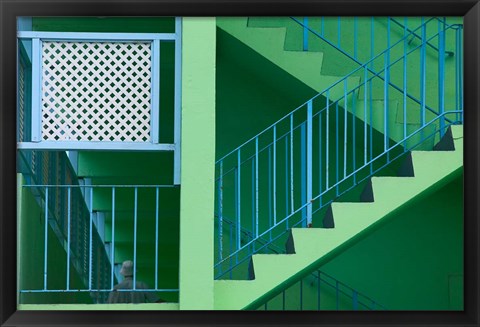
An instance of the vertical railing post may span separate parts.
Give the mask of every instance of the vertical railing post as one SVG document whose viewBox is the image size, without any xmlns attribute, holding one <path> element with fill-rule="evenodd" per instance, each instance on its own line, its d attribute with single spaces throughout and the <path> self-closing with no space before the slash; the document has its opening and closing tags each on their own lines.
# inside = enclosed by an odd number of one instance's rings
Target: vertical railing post
<svg viewBox="0 0 480 327">
<path fill-rule="evenodd" d="M 289 141 L 287 135 L 285 135 L 285 214 L 286 218 L 288 216 L 290 211 L 289 210 L 289 159 L 288 152 L 289 154 L 288 147 Z M 286 219 L 286 228 L 288 231 L 288 219 Z"/>
<path fill-rule="evenodd" d="M 312 223 L 312 212 L 313 184 L 312 186 L 313 180 L 313 104 L 311 99 L 307 106 L 307 157 L 306 186 L 306 197 L 308 202 L 307 209 L 307 219 L 306 223 L 307 227 L 311 227 Z"/>
<path fill-rule="evenodd" d="M 241 154 L 240 149 L 238 149 L 237 154 L 237 189 L 236 193 L 237 193 L 236 213 L 237 225 L 236 223 L 237 245 L 237 250 L 240 250 L 241 246 Z"/>
<path fill-rule="evenodd" d="M 407 25 L 408 21 L 406 16 L 404 19 L 404 43 L 403 66 L 403 125 L 404 145 L 405 151 L 407 148 L 407 93 L 407 87 L 408 89 L 407 80 L 407 66 L 408 68 L 407 62 L 408 58 L 407 53 L 408 42 L 406 37 L 408 29 Z"/>
<path fill-rule="evenodd" d="M 67 198 L 68 196 L 67 203 L 67 263 L 66 286 L 66 291 L 70 290 L 70 256 L 71 232 L 70 233 L 71 227 L 71 187 L 68 187 L 67 192 Z"/>
<path fill-rule="evenodd" d="M 348 149 L 347 142 L 347 132 L 348 126 L 347 119 L 348 105 L 348 101 L 347 90 L 348 92 L 347 85 L 347 79 L 345 79 L 344 82 L 344 134 L 344 139 L 343 146 L 344 150 L 343 167 L 343 178 L 345 178 L 347 174 L 347 147 Z"/>
<path fill-rule="evenodd" d="M 138 211 L 138 189 L 136 186 L 134 189 L 134 243 L 133 264 L 133 288 L 135 291 L 136 287 L 136 278 L 137 260 L 136 262 L 137 256 L 137 231 Z"/>
<path fill-rule="evenodd" d="M 158 250 L 159 223 L 159 189 L 160 188 L 156 187 L 155 202 L 155 252 L 155 289 L 158 289 Z"/>
<path fill-rule="evenodd" d="M 355 291 L 353 291 L 352 299 L 353 303 L 353 310 L 358 310 L 358 293 Z"/>
<path fill-rule="evenodd" d="M 373 75 L 369 82 L 369 120 L 370 132 L 369 136 L 370 154 L 370 175 L 374 174 L 373 173 L 373 111 Z M 371 27 L 370 36 L 371 40 L 370 49 L 370 57 L 373 58 L 374 56 L 374 34 L 375 36 L 374 29 L 374 18 L 372 15 L 371 20 Z M 374 72 L 374 61 L 372 60 L 370 64 L 370 69 Z"/>
<path fill-rule="evenodd" d="M 325 126 L 326 132 L 326 140 L 325 144 L 326 148 L 325 155 L 325 181 L 326 179 L 325 189 L 328 190 L 329 188 L 329 106 L 329 90 L 327 90 L 326 95 L 326 128 Z"/>
<path fill-rule="evenodd" d="M 221 261 L 223 258 L 223 159 L 219 164 L 219 171 L 218 192 L 219 196 L 218 197 L 218 232 L 219 238 L 218 236 L 219 248 L 219 260 Z"/>
<path fill-rule="evenodd" d="M 461 36 L 460 32 L 461 32 L 460 28 L 456 28 L 458 29 L 455 29 L 455 109 L 456 111 L 460 110 L 460 75 L 460 61 L 461 60 L 460 53 L 460 40 Z M 459 114 L 457 112 L 456 116 L 458 121 Z"/>
<path fill-rule="evenodd" d="M 293 150 L 293 131 L 294 133 L 293 124 L 293 113 L 291 113 L 290 116 L 290 199 L 291 205 L 290 210 L 291 208 L 291 215 L 295 211 L 294 206 L 294 174 L 293 176 L 294 170 L 294 164 L 293 157 L 294 159 Z M 287 220 L 287 230 L 288 228 L 288 218 Z"/>
<path fill-rule="evenodd" d="M 259 168 L 259 152 L 258 137 L 256 137 L 255 142 L 255 237 L 258 237 L 259 233 L 259 174 L 258 176 Z"/>
<path fill-rule="evenodd" d="M 45 217 L 44 236 L 44 285 L 43 289 L 47 291 L 47 286 L 48 254 L 48 207 L 49 193 L 49 189 L 46 185 L 45 188 L 45 204 L 44 213 Z"/>
<path fill-rule="evenodd" d="M 303 51 L 308 51 L 308 17 L 303 17 Z"/>
<path fill-rule="evenodd" d="M 92 284 L 93 264 L 93 186 L 89 184 L 89 211 L 90 215 L 89 236 L 89 275 L 88 288 L 91 292 L 92 288 Z"/>
<path fill-rule="evenodd" d="M 445 79 L 444 81 L 445 75 L 445 16 L 441 20 L 438 21 L 438 25 L 439 31 L 438 35 L 439 41 L 439 52 L 438 83 L 438 89 L 439 87 L 438 94 L 439 98 L 438 101 L 439 105 L 440 125 L 440 138 L 445 134 L 445 119 L 444 115 L 445 107 Z"/>
<path fill-rule="evenodd" d="M 420 72 L 420 91 L 421 113 L 421 118 L 420 116 L 421 124 L 421 128 L 423 128 L 426 122 L 426 113 L 425 109 L 426 103 L 425 104 L 426 98 L 426 26 L 424 17 L 422 17 L 422 39 L 421 52 L 420 67 L 421 65 Z"/>
<path fill-rule="evenodd" d="M 335 167 L 336 167 L 335 171 L 336 177 L 335 181 L 336 187 L 336 196 L 340 195 L 339 194 L 339 142 L 339 105 L 338 100 L 335 104 L 335 157 Z"/>
<path fill-rule="evenodd" d="M 306 218 L 307 220 L 307 209 L 304 205 L 307 200 L 307 175 L 306 171 L 307 161 L 307 155 L 306 127 L 307 121 L 301 124 L 300 132 L 301 134 L 301 144 L 300 167 L 301 179 L 300 177 L 301 185 L 301 206 L 304 206 L 301 210 L 302 228 L 307 226 Z"/>
<path fill-rule="evenodd" d="M 323 183 L 323 178 L 322 176 L 323 172 L 322 165 L 323 167 L 322 160 L 323 159 L 322 152 L 323 139 L 322 136 L 322 111 L 318 112 L 319 118 L 319 126 L 318 124 L 319 130 L 319 137 L 318 141 L 319 147 L 318 152 L 319 150 L 319 192 L 318 190 L 319 198 L 319 210 L 322 206 L 322 201 Z"/>
<path fill-rule="evenodd" d="M 113 291 L 114 283 L 114 279 L 115 259 L 115 187 L 112 187 L 112 233 L 111 254 L 111 288 Z"/>
<path fill-rule="evenodd" d="M 367 163 L 367 155 L 368 151 L 367 140 L 367 99 L 368 101 L 367 93 L 367 89 L 368 69 L 366 65 L 364 67 L 364 165 L 368 164 Z"/>
<path fill-rule="evenodd" d="M 268 228 L 266 229 L 270 229 L 269 236 L 271 242 L 272 236 L 272 232 L 271 228 L 273 227 L 273 218 L 272 197 L 272 177 L 271 173 L 273 169 L 271 169 L 272 165 L 272 150 L 270 146 L 268 148 L 268 164 L 267 168 L 268 182 Z"/>
<path fill-rule="evenodd" d="M 276 181 L 277 177 L 276 172 L 276 161 L 277 156 L 276 155 L 276 144 L 277 140 L 276 137 L 276 125 L 274 125 L 273 128 L 273 216 L 274 226 L 276 226 L 277 222 L 276 211 L 277 201 L 276 196 L 277 198 L 277 188 Z"/>
<path fill-rule="evenodd" d="M 387 49 L 385 53 L 385 68 L 384 91 L 384 151 L 387 152 L 387 161 L 388 159 L 388 152 L 389 138 L 389 94 L 390 72 L 390 48 L 389 50 L 390 44 L 390 17 L 388 17 L 387 22 Z"/>
<path fill-rule="evenodd" d="M 323 15 L 321 18 L 321 36 L 323 37 L 325 33 L 325 23 Z"/>
<path fill-rule="evenodd" d="M 251 176 L 252 177 L 251 184 L 252 187 L 251 192 L 251 197 L 252 195 L 251 202 L 252 206 L 251 217 L 251 234 L 252 240 L 254 239 L 256 234 L 255 231 L 256 230 L 255 225 L 255 212 L 256 214 L 255 207 L 255 197 L 256 193 L 255 186 L 255 158 L 252 159 Z M 251 247 L 252 245 L 252 253 L 256 252 L 255 251 L 255 242 L 252 242 Z"/>
</svg>

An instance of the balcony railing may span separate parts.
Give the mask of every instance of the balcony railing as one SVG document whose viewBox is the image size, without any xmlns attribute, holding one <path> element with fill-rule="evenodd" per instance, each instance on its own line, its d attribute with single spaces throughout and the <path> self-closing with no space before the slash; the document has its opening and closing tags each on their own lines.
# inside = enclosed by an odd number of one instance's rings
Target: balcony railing
<svg viewBox="0 0 480 327">
<path fill-rule="evenodd" d="M 20 286 L 20 294 L 73 293 L 86 293 L 90 295 L 95 303 L 106 303 L 107 297 L 119 280 L 119 276 L 115 265 L 116 251 L 119 242 L 116 238 L 116 231 L 121 223 L 125 225 L 125 219 L 119 222 L 116 216 L 126 211 L 126 204 L 118 199 L 121 193 L 123 201 L 126 196 L 130 196 L 133 204 L 131 219 L 128 224 L 133 223 L 132 240 L 130 240 L 133 265 L 133 286 L 138 279 L 138 256 L 137 245 L 146 239 L 154 240 L 151 246 L 155 252 L 155 257 L 149 258 L 149 268 L 154 274 L 152 278 L 148 278 L 147 284 L 152 287 L 145 289 L 129 289 L 128 292 L 150 292 L 178 294 L 178 288 L 163 288 L 159 279 L 159 215 L 160 209 L 159 194 L 160 188 L 170 188 L 175 186 L 168 185 L 26 185 L 22 186 L 38 196 L 39 204 L 42 208 L 43 236 L 43 264 L 42 283 L 37 276 L 30 276 L 36 283 L 29 282 L 30 288 Z M 52 258 L 54 253 L 49 245 L 48 233 L 50 229 L 54 229 L 66 253 L 65 263 L 66 269 L 65 275 L 58 280 L 59 271 L 55 271 L 52 278 L 48 269 L 49 263 L 54 262 L 59 266 L 58 257 Z M 99 197 L 109 197 L 110 209 L 104 208 L 100 211 L 95 209 L 94 198 Z M 152 225 L 148 229 L 152 231 L 152 235 L 139 234 L 137 227 L 140 220 L 144 223 L 147 219 Z M 153 212 L 144 209 L 140 210 L 138 203 L 146 198 L 150 199 L 153 194 Z M 82 282 L 81 287 L 72 285 L 73 278 L 70 267 L 74 267 Z M 139 189 L 150 194 L 143 193 L 143 199 L 139 199 Z M 105 223 L 108 215 L 108 229 Z M 48 287 L 53 284 L 57 287 Z"/>
</svg>

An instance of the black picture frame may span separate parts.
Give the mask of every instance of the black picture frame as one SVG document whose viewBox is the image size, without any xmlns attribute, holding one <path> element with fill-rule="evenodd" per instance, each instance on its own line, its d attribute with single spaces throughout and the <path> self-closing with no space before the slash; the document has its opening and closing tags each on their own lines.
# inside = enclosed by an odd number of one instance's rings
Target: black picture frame
<svg viewBox="0 0 480 327">
<path fill-rule="evenodd" d="M 52 0 L 24 1 L 2 0 L 0 4 L 0 57 L 1 69 L 0 146 L 1 150 L 0 171 L 0 206 L 1 210 L 0 223 L 0 326 L 22 326 L 33 325 L 54 326 L 99 325 L 103 326 L 206 325 L 210 326 L 237 325 L 366 325 L 417 325 L 480 326 L 479 295 L 479 208 L 478 203 L 479 176 L 480 102 L 480 5 L 477 0 L 420 0 L 416 1 L 340 0 L 242 0 L 164 0 L 78 1 L 58 1 Z M 16 311 L 16 161 L 15 124 L 16 114 L 15 64 L 16 16 L 54 16 L 74 16 L 248 16 L 257 15 L 279 16 L 296 15 L 300 16 L 331 15 L 360 16 L 369 15 L 394 16 L 464 16 L 465 73 L 464 90 L 465 117 L 464 132 L 464 215 L 465 219 L 464 242 L 465 310 L 461 312 L 452 311 L 334 312 L 202 311 L 86 311 Z"/>
</svg>

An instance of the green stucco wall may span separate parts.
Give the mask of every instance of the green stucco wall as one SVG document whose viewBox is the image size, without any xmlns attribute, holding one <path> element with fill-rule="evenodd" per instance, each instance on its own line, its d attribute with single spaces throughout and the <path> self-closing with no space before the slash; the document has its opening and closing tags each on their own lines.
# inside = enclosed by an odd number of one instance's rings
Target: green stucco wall
<svg viewBox="0 0 480 327">
<path fill-rule="evenodd" d="M 441 189 L 425 198 L 410 203 L 380 230 L 372 234 L 322 267 L 320 269 L 337 278 L 358 291 L 371 297 L 388 308 L 394 310 L 456 310 L 463 309 L 461 282 L 463 275 L 463 174 Z"/>
<path fill-rule="evenodd" d="M 197 310 L 207 310 L 213 308 L 213 220 L 214 186 L 215 134 L 215 50 L 216 45 L 215 24 L 215 18 L 183 18 L 182 80 L 182 146 L 180 217 L 180 309 Z"/>
</svg>

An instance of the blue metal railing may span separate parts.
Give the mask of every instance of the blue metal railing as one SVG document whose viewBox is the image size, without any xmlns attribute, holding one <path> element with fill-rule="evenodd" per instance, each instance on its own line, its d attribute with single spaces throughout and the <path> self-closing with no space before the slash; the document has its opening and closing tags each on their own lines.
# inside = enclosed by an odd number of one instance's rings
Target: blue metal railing
<svg viewBox="0 0 480 327">
<path fill-rule="evenodd" d="M 260 239 L 268 237 L 270 241 L 277 243 L 285 238 L 285 233 L 289 228 L 297 226 L 312 226 L 313 216 L 331 202 L 417 146 L 443 136 L 447 126 L 463 122 L 461 87 L 461 64 L 455 63 L 459 69 L 453 74 L 445 74 L 444 59 L 439 64 L 438 94 L 427 93 L 424 86 L 417 102 L 408 97 L 406 68 L 410 58 L 420 53 L 424 63 L 426 43 L 436 38 L 444 40 L 446 32 L 454 32 L 456 48 L 460 50 L 461 25 L 442 25 L 446 28 L 427 39 L 423 32 L 422 44 L 412 49 L 403 48 L 403 55 L 398 58 L 390 58 L 390 48 L 377 55 L 272 125 L 220 159 L 216 163 L 216 212 L 218 227 L 215 258 L 216 278 L 222 278 L 232 269 L 248 260 L 251 255 L 267 248 L 270 243 L 258 244 Z M 234 251 L 223 245 L 233 240 L 224 237 L 222 225 L 224 217 L 231 217 L 236 225 L 233 237 Z M 457 92 L 454 102 L 447 104 L 453 108 L 446 109 L 444 82 L 455 83 Z M 389 81 L 393 69 L 402 71 L 403 89 L 392 85 Z M 389 99 L 398 101 L 403 123 L 395 123 L 396 112 L 390 112 Z M 380 110 L 373 104 L 372 91 L 375 87 L 382 90 L 383 103 Z M 351 86 L 347 81 L 350 76 L 359 73 L 363 78 L 359 85 Z M 378 73 L 371 70 L 372 62 L 383 58 L 382 68 Z M 414 111 L 418 124 L 412 127 L 407 122 L 407 115 Z M 427 97 L 439 99 L 434 110 L 426 105 Z M 241 232 L 245 228 L 254 236 L 248 241 L 242 240 Z M 444 54 L 445 42 L 439 41 L 440 52 Z M 394 45 L 405 45 L 408 41 L 406 37 Z M 235 261 L 233 268 L 225 263 Z M 422 77 L 427 73 L 423 70 Z"/>
<path fill-rule="evenodd" d="M 404 56 L 413 39 L 419 38 L 422 43 L 420 47 L 420 84 L 423 92 L 426 90 L 427 46 L 435 50 L 438 55 L 438 63 L 439 77 L 441 68 L 445 63 L 445 55 L 453 56 L 454 52 L 445 50 L 445 36 L 442 31 L 450 31 L 455 39 L 455 51 L 458 55 L 455 58 L 455 72 L 461 74 L 462 67 L 461 67 L 463 55 L 461 46 L 462 38 L 463 25 L 459 24 L 447 24 L 445 16 L 442 18 L 432 17 L 427 20 L 423 17 L 421 19 L 421 24 L 412 30 L 407 27 L 409 19 L 405 18 L 403 25 L 391 17 L 387 17 L 386 49 L 377 54 L 375 51 L 374 17 L 371 18 L 370 32 L 370 57 L 366 60 L 361 60 L 355 55 L 359 44 L 357 34 L 354 30 L 354 50 L 352 51 L 342 46 L 340 40 L 340 28 L 342 20 L 348 20 L 348 18 L 339 17 L 337 22 L 339 30 L 337 44 L 333 39 L 326 37 L 323 32 L 324 28 L 319 32 L 317 32 L 308 26 L 309 18 L 304 16 L 303 21 L 290 17 L 303 29 L 303 50 L 309 50 L 308 41 L 310 35 L 325 44 L 336 49 L 347 58 L 362 68 L 366 62 L 370 63 L 367 67 L 371 73 L 378 71 L 380 78 L 384 79 L 388 78 L 380 75 L 387 71 L 384 69 L 375 69 L 376 61 L 375 59 L 385 55 L 385 64 L 389 60 L 392 50 L 398 50 L 403 45 Z M 399 86 L 389 79 L 387 79 L 388 84 L 399 91 L 404 91 L 406 99 L 412 100 L 426 109 L 431 112 L 435 112 L 430 105 L 426 103 L 426 95 L 421 92 L 420 96 L 418 97 L 412 95 L 407 85 Z M 396 41 L 395 43 L 391 44 L 395 34 L 391 30 L 391 21 L 403 28 L 403 36 Z M 427 37 L 427 27 L 432 28 L 437 27 L 437 34 Z M 459 102 L 462 96 L 461 92 L 462 88 L 456 88 L 455 99 Z M 433 40 L 438 38 L 438 48 L 432 44 Z M 407 71 L 407 60 L 404 63 L 404 75 Z M 421 30 L 421 37 L 416 33 Z M 459 80 L 460 79 L 456 79 L 456 84 Z M 322 26 L 324 18 L 322 17 Z"/>
<path fill-rule="evenodd" d="M 287 288 L 278 293 L 257 308 L 257 310 L 322 310 L 387 310 L 387 308 L 331 276 L 317 269 L 316 271 L 302 278 Z"/>
<path fill-rule="evenodd" d="M 289 17 L 294 21 L 301 25 L 303 28 L 302 50 L 307 51 L 312 47 L 309 40 L 309 35 L 313 35 L 318 38 L 340 50 L 351 59 L 363 63 L 367 62 L 370 58 L 363 60 L 358 56 L 358 49 L 362 47 L 371 49 L 370 53 L 370 57 L 375 56 L 375 33 L 380 30 L 378 27 L 384 24 L 383 18 L 377 21 L 377 28 L 375 25 L 376 17 L 366 17 L 362 18 L 356 17 L 304 17 L 300 19 L 293 17 Z M 387 17 L 387 28 L 385 35 L 381 35 L 380 38 L 392 39 L 396 37 L 401 30 L 404 36 L 409 35 L 408 46 L 416 39 L 422 41 L 422 36 L 417 34 L 418 26 L 414 29 L 407 27 L 412 25 L 412 18 L 404 17 L 402 23 L 399 18 Z M 370 42 L 366 42 L 364 37 L 360 42 L 358 38 L 359 24 L 359 19 L 364 21 L 369 20 L 369 30 Z M 325 20 L 335 21 L 336 28 L 328 27 L 336 31 L 335 35 L 326 34 Z M 447 24 L 445 18 L 431 17 L 427 21 L 437 21 L 450 26 L 453 24 Z M 349 38 L 347 41 L 342 43 L 342 31 L 349 31 L 344 34 L 353 35 L 353 39 Z M 430 42 L 426 42 L 426 46 L 432 49 L 438 54 L 439 48 Z M 447 56 L 454 56 L 454 51 L 444 50 Z M 391 23 L 399 28 L 400 30 L 391 28 Z M 414 26 L 419 23 L 413 22 Z M 353 42 L 353 46 L 348 46 Z"/>
<path fill-rule="evenodd" d="M 132 246 L 133 250 L 133 289 L 127 291 L 140 292 L 178 293 L 178 289 L 158 288 L 158 257 L 159 192 L 160 188 L 175 187 L 171 185 L 67 185 L 22 185 L 27 189 L 40 191 L 42 201 L 44 230 L 43 284 L 31 289 L 20 289 L 20 294 L 37 293 L 70 293 L 85 292 L 90 293 L 96 303 L 105 303 L 108 293 L 112 291 L 117 281 L 116 273 L 114 268 L 116 243 L 115 236 L 115 231 L 119 224 L 115 216 L 127 210 L 124 203 L 119 203 L 118 194 L 122 192 L 123 200 L 127 194 L 133 197 L 133 222 L 134 226 Z M 155 258 L 151 263 L 156 275 L 151 279 L 153 287 L 146 289 L 136 289 L 137 273 L 137 248 L 138 238 L 137 223 L 139 219 L 138 194 L 140 189 L 145 189 L 154 195 L 154 210 L 150 214 L 155 217 Z M 65 287 L 52 289 L 48 287 L 49 281 L 48 263 L 49 259 L 48 231 L 53 225 L 55 207 L 65 203 L 67 207 L 65 214 L 67 222 L 67 230 L 61 243 L 64 244 L 66 255 L 66 264 Z M 102 213 L 109 216 L 111 235 L 100 235 L 99 230 L 104 230 L 104 223 L 99 218 L 99 211 L 94 210 L 94 204 L 93 199 L 97 194 L 104 197 L 110 195 L 110 210 L 102 209 Z M 82 273 L 83 288 L 72 288 L 69 283 L 72 279 L 70 269 L 71 263 L 75 266 L 83 265 Z M 59 192 L 65 192 L 67 196 L 66 201 L 59 201 L 55 199 Z M 141 213 L 143 219 L 148 214 L 144 208 Z M 105 236 L 109 236 L 109 242 L 105 241 Z M 105 245 L 110 249 L 107 253 Z"/>
</svg>

